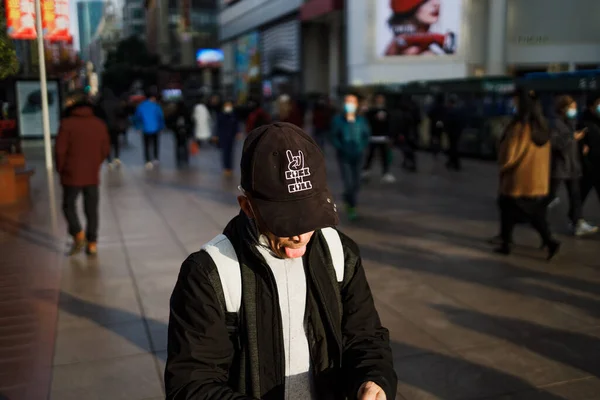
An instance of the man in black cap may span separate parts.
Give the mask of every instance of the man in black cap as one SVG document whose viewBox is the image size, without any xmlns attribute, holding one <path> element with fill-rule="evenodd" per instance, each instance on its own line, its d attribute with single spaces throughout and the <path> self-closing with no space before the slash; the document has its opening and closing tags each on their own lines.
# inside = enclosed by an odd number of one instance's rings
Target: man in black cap
<svg viewBox="0 0 600 400">
<path fill-rule="evenodd" d="M 261 400 L 280 399 L 325 399 L 390 400 L 395 399 L 397 380 L 393 367 L 388 331 L 381 325 L 365 275 L 357 245 L 349 238 L 333 228 L 338 222 L 336 206 L 327 186 L 325 161 L 319 146 L 301 129 L 289 123 L 276 123 L 254 129 L 245 141 L 241 163 L 240 214 L 230 222 L 223 232 L 184 262 L 171 298 L 168 344 L 168 358 L 165 373 L 167 399 Z"/>
</svg>

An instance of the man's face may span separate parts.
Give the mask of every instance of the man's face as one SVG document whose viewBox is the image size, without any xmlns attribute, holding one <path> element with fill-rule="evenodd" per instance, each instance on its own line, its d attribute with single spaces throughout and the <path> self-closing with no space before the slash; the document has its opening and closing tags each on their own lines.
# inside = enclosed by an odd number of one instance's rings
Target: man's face
<svg viewBox="0 0 600 400">
<path fill-rule="evenodd" d="M 307 246 L 311 239 L 315 231 L 304 233 L 299 235 L 288 237 L 278 237 L 267 230 L 262 222 L 260 215 L 256 212 L 257 208 L 252 206 L 251 201 L 247 196 L 239 196 L 238 199 L 240 206 L 244 212 L 249 218 L 254 219 L 261 234 L 263 234 L 267 239 L 270 248 L 276 256 L 283 259 L 300 258 L 306 253 Z"/>
</svg>

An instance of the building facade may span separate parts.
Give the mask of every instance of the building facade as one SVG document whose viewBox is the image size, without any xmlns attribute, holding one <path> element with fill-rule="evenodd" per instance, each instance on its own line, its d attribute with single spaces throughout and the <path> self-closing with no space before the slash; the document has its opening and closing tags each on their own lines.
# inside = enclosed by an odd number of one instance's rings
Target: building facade
<svg viewBox="0 0 600 400">
<path fill-rule="evenodd" d="M 348 0 L 346 13 L 347 23 L 347 60 L 348 82 L 353 85 L 400 83 L 413 81 L 462 78 L 476 76 L 518 75 L 530 71 L 562 71 L 597 67 L 600 63 L 600 25 L 594 22 L 600 14 L 600 2 L 596 0 L 526 0 L 386 0 L 372 1 Z"/>
<path fill-rule="evenodd" d="M 77 18 L 79 25 L 79 47 L 81 51 L 81 59 L 88 62 L 90 58 L 90 45 L 97 32 L 104 15 L 104 1 L 80 1 L 77 5 Z"/>
<path fill-rule="evenodd" d="M 146 27 L 145 4 L 144 0 L 125 0 L 123 7 L 122 18 L 123 24 L 123 36 L 125 37 L 136 36 L 145 41 Z"/>
</svg>

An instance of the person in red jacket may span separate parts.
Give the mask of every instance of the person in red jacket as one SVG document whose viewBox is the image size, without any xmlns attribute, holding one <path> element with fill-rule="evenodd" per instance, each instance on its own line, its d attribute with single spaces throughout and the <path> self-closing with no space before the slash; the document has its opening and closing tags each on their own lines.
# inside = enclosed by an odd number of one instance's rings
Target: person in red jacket
<svg viewBox="0 0 600 400">
<path fill-rule="evenodd" d="M 87 245 L 87 254 L 93 256 L 97 254 L 98 209 L 99 199 L 99 176 L 102 163 L 106 160 L 110 153 L 110 138 L 107 125 L 99 118 L 95 116 L 93 107 L 84 96 L 78 96 L 67 101 L 67 108 L 61 122 L 55 145 L 56 157 L 56 166 L 63 188 L 63 211 L 68 224 L 68 232 L 74 238 L 70 255 L 78 253 Z M 84 207 L 87 223 L 86 232 L 83 231 L 77 215 L 76 201 L 80 193 L 84 195 Z"/>
</svg>

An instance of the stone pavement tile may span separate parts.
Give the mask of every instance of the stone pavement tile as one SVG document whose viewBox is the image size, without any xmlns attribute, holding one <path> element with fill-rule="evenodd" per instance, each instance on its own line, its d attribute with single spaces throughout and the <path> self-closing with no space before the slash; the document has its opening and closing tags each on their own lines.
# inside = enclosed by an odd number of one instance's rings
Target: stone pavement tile
<svg viewBox="0 0 600 400">
<path fill-rule="evenodd" d="M 141 318 L 141 311 L 131 278 L 103 278 L 101 279 L 82 279 L 77 282 L 72 282 L 70 286 L 63 285 L 59 305 L 58 330 L 70 328 L 112 324 L 137 320 Z"/>
<path fill-rule="evenodd" d="M 599 398 L 600 390 L 600 379 L 593 377 L 581 379 L 560 383 L 547 386 L 537 390 L 512 394 L 495 398 L 488 400 L 544 400 L 548 399 L 549 393 L 557 398 L 571 400 L 594 400 Z"/>
<path fill-rule="evenodd" d="M 434 351 L 434 352 L 445 353 L 450 352 L 442 343 L 436 340 L 411 322 L 404 318 L 385 303 L 377 302 L 376 304 L 379 315 L 383 325 L 389 330 L 394 359 L 399 359 L 407 356 Z"/>
<path fill-rule="evenodd" d="M 138 279 L 138 283 L 139 292 L 145 317 L 151 319 L 155 319 L 162 318 L 169 315 L 169 311 L 170 298 L 177 279 L 177 273 L 168 273 L 166 274 L 156 274 L 144 276 Z"/>
<path fill-rule="evenodd" d="M 127 267 L 126 257 L 123 252 L 120 243 L 117 248 L 103 244 L 99 244 L 97 257 L 93 258 L 89 258 L 84 254 L 69 257 L 63 264 L 61 279 L 63 285 L 70 287 L 78 282 L 82 279 L 127 278 L 131 275 Z"/>
<path fill-rule="evenodd" d="M 141 278 L 148 275 L 161 274 L 168 274 L 177 276 L 181 266 L 187 255 L 180 245 L 170 244 L 166 246 L 128 246 L 127 250 L 129 258 L 129 263 L 134 274 L 137 279 Z"/>
<path fill-rule="evenodd" d="M 154 361 L 154 356 L 150 354 L 143 354 L 113 359 L 56 366 L 54 370 L 51 394 L 51 400 L 102 400 L 106 399 L 123 400 L 140 400 L 159 396 L 163 394 L 161 381 L 158 375 Z"/>
<path fill-rule="evenodd" d="M 0 384 L 0 399 L 5 400 L 47 400 L 49 391 L 52 372 L 50 368 L 38 371 L 34 374 L 29 368 L 23 373 L 19 372 L 15 377 L 13 369 L 7 368 L 0 372 L 0 382 L 6 380 L 9 385 Z M 20 380 L 17 375 L 28 377 L 26 381 Z M 2 378 L 1 376 L 7 374 L 8 378 Z"/>
<path fill-rule="evenodd" d="M 150 337 L 152 344 L 152 348 L 154 352 L 158 352 L 165 351 L 167 347 L 168 327 L 169 317 L 168 315 L 160 318 L 149 319 L 145 320 L 147 321 Z"/>
<path fill-rule="evenodd" d="M 500 371 L 495 368 L 477 364 L 456 355 L 433 353 L 427 353 L 395 360 L 395 367 L 399 380 L 399 393 L 408 400 L 433 400 L 486 399 L 490 397 L 509 393 L 529 391 L 535 388 L 531 383 L 513 373 L 507 373 Z M 548 397 L 548 400 L 562 400 L 558 397 Z"/>
<path fill-rule="evenodd" d="M 505 373 L 520 377 L 535 386 L 541 386 L 586 377 L 590 374 L 586 372 L 567 364 L 551 359 L 551 354 L 546 354 L 542 355 L 536 352 L 521 346 L 512 344 L 501 344 L 503 345 L 480 347 L 458 351 L 463 359 L 470 361 L 476 364 L 489 367 Z"/>
<path fill-rule="evenodd" d="M 106 326 L 68 329 L 62 330 L 56 340 L 54 364 L 59 365 L 90 361 L 115 358 L 150 352 L 150 345 L 145 326 L 141 320 Z"/>
<path fill-rule="evenodd" d="M 533 293 L 522 293 L 522 289 L 515 286 L 515 284 L 508 281 L 500 282 L 488 282 L 480 284 L 467 283 L 456 280 L 448 280 L 443 283 L 436 282 L 435 287 L 444 293 L 449 295 L 466 305 L 484 314 L 501 317 L 515 318 L 541 325 L 558 329 L 567 329 L 575 332 L 588 330 L 599 325 L 590 321 L 586 321 L 580 318 L 575 318 L 564 310 L 565 306 L 560 304 L 560 298 L 541 298 Z M 528 333 L 524 330 L 523 334 Z"/>
</svg>

